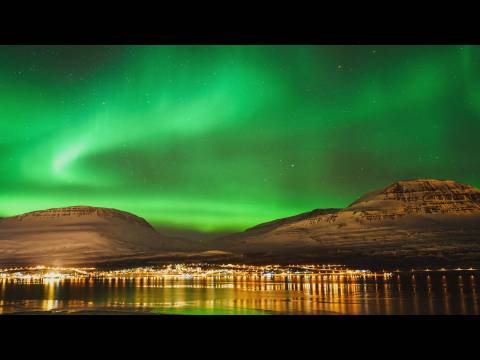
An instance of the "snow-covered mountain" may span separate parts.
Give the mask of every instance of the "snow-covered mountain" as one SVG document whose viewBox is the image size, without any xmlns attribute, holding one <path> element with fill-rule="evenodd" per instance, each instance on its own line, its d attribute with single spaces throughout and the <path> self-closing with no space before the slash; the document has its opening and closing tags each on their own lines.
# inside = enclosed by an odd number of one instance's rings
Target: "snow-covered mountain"
<svg viewBox="0 0 480 360">
<path fill-rule="evenodd" d="M 355 262 L 373 261 L 403 263 L 419 263 L 438 262 L 443 263 L 480 261 L 480 190 L 471 186 L 448 180 L 420 179 L 414 180 L 398 181 L 382 189 L 366 194 L 345 209 L 333 209 L 317 210 L 307 213 L 258 225 L 243 232 L 222 239 L 224 246 L 233 250 L 266 258 L 289 257 L 292 261 L 303 259 L 319 259 Z"/>
</svg>

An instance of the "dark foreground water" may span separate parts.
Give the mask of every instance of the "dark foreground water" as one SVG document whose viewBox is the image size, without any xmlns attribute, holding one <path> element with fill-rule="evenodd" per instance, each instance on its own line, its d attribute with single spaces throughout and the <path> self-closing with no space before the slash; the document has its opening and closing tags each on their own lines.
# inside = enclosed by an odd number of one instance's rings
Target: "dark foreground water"
<svg viewBox="0 0 480 360">
<path fill-rule="evenodd" d="M 0 280 L 0 314 L 17 313 L 40 313 L 121 314 L 310 314 L 479 314 L 479 272 L 449 272 L 445 273 L 412 273 L 395 274 L 390 278 L 355 278 L 320 276 L 283 276 L 252 278 L 182 279 L 178 278 L 67 280 L 30 283 L 11 280 Z"/>
</svg>

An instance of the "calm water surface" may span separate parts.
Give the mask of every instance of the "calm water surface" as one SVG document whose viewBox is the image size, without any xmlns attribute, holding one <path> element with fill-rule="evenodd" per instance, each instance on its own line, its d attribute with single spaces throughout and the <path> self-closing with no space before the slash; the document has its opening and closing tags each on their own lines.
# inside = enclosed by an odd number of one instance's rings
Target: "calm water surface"
<svg viewBox="0 0 480 360">
<path fill-rule="evenodd" d="M 394 274 L 392 278 L 355 278 L 323 276 L 282 276 L 250 278 L 246 277 L 232 278 L 187 279 L 173 278 L 116 279 L 42 281 L 31 283 L 9 280 L 0 280 L 0 314 L 17 313 L 58 313 L 107 314 L 111 313 L 172 314 L 367 314 L 479 314 L 479 272 L 447 272 L 443 273 L 410 273 Z"/>
</svg>

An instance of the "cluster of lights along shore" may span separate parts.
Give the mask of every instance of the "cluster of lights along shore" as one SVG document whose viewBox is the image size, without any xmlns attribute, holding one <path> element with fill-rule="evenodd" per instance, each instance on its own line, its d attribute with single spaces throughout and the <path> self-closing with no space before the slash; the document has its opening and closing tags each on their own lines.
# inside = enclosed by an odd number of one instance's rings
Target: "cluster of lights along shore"
<svg viewBox="0 0 480 360">
<path fill-rule="evenodd" d="M 0 269 L 0 279 L 27 280 L 54 280 L 77 279 L 134 279 L 157 278 L 237 278 L 241 277 L 258 278 L 286 277 L 291 276 L 304 276 L 308 277 L 319 276 L 336 276 L 360 277 L 381 276 L 388 277 L 392 274 L 388 272 L 377 273 L 365 270 L 350 269 L 342 265 L 251 265 L 194 263 L 190 264 L 172 264 L 160 266 L 155 266 L 128 268 L 113 270 L 105 270 L 93 268 L 57 267 L 36 266 L 32 267 L 13 267 Z"/>
<path fill-rule="evenodd" d="M 0 280 L 31 281 L 53 280 L 98 279 L 121 279 L 138 280 L 154 278 L 200 279 L 204 278 L 215 279 L 235 279 L 239 278 L 268 279 L 295 277 L 297 281 L 301 277 L 307 280 L 341 279 L 374 278 L 391 278 L 393 273 L 385 271 L 375 272 L 369 270 L 351 269 L 341 265 L 252 265 L 193 263 L 191 264 L 172 264 L 160 266 L 139 267 L 113 270 L 104 270 L 91 267 L 48 267 L 44 266 L 24 267 L 11 267 L 0 269 Z M 412 272 L 474 271 L 478 270 L 471 267 L 467 268 L 458 267 L 454 269 L 441 268 L 437 269 L 411 269 Z M 394 273 L 400 273 L 400 270 L 395 270 Z"/>
</svg>

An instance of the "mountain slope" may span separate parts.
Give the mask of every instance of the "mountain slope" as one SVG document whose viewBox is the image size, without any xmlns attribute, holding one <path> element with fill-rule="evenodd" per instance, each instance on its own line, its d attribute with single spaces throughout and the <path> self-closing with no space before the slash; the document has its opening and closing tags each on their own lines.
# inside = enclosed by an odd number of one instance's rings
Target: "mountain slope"
<svg viewBox="0 0 480 360">
<path fill-rule="evenodd" d="M 303 258 L 321 260 L 335 260 L 352 262 L 373 261 L 409 264 L 435 262 L 441 263 L 460 262 L 476 262 L 480 260 L 480 190 L 471 186 L 448 180 L 419 179 L 396 182 L 384 188 L 365 195 L 344 209 L 336 210 L 315 211 L 257 226 L 246 231 L 223 239 L 227 247 L 247 254 L 252 252 L 274 258 L 289 257 L 293 260 Z"/>
<path fill-rule="evenodd" d="M 128 256 L 151 251 L 157 251 L 164 248 L 169 239 L 162 237 L 144 219 L 129 213 L 113 209 L 100 208 L 85 206 L 75 206 L 64 208 L 57 208 L 33 212 L 7 218 L 0 219 L 0 263 L 24 263 L 65 265 L 71 263 L 88 263 L 118 257 Z"/>
</svg>

